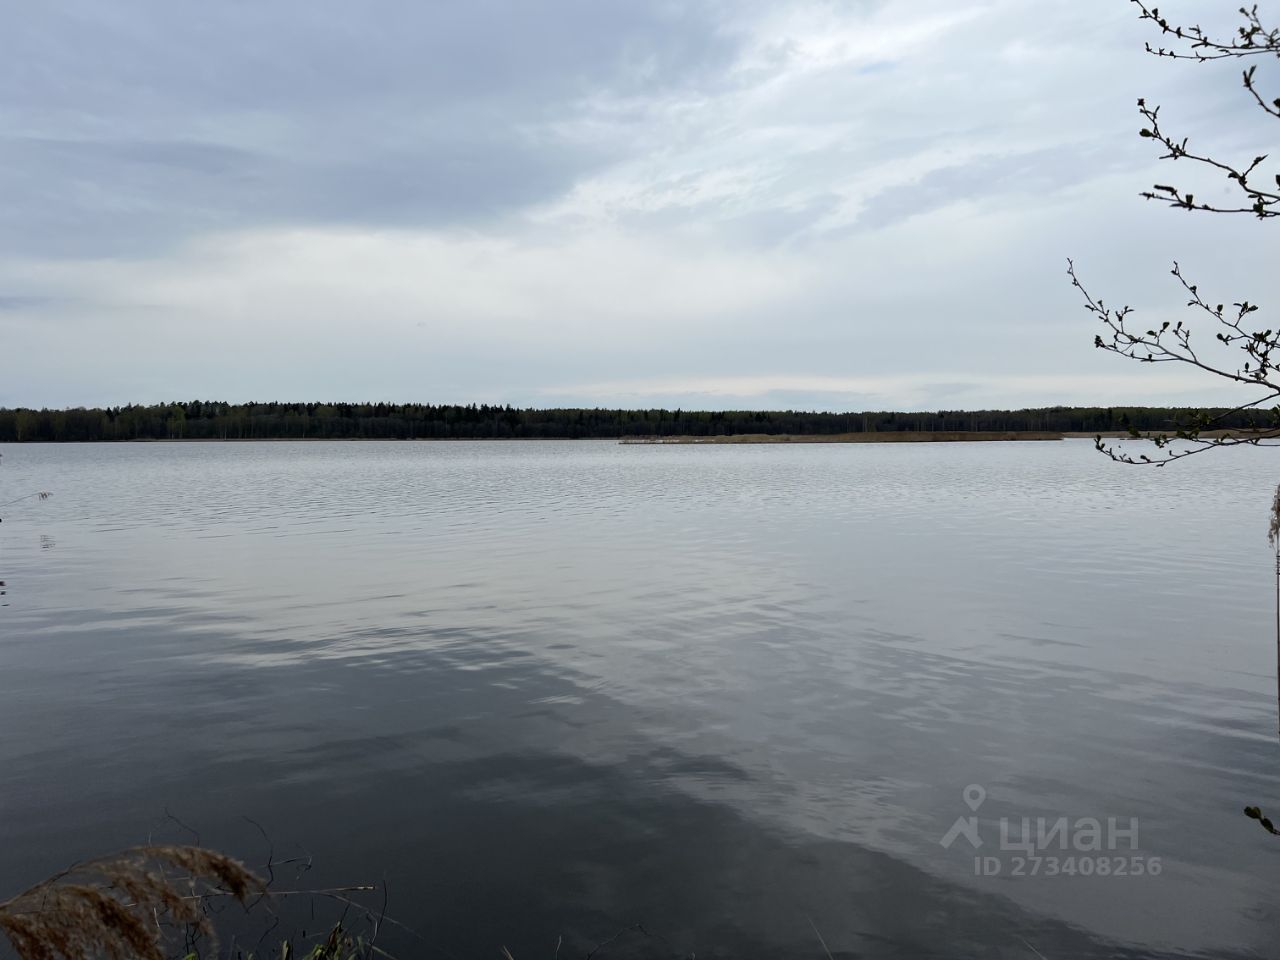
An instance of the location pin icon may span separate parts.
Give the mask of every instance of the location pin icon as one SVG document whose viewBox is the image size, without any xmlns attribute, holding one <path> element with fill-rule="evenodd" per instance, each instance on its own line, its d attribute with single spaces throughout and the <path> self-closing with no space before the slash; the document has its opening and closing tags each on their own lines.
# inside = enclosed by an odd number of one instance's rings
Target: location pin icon
<svg viewBox="0 0 1280 960">
<path fill-rule="evenodd" d="M 964 800 L 968 807 L 975 813 L 986 799 L 986 791 L 981 785 L 975 784 L 971 784 L 964 788 L 963 795 Z"/>
</svg>

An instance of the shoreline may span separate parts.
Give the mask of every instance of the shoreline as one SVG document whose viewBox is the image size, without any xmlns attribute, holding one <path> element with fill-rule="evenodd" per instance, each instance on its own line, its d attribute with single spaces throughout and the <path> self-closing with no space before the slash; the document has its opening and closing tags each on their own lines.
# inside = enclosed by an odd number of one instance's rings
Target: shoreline
<svg viewBox="0 0 1280 960">
<path fill-rule="evenodd" d="M 862 443 L 983 442 L 1042 442 L 1080 439 L 1141 440 L 1156 436 L 1159 431 L 1142 431 L 1138 438 L 1125 431 L 1083 432 L 1079 431 L 868 431 L 851 433 L 684 435 L 650 436 L 628 435 L 624 436 L 476 437 L 195 437 L 95 439 L 91 440 L 0 440 L 0 446 L 83 444 L 298 443 L 437 443 L 546 442 L 610 442 L 622 445 L 682 445 Z M 1219 429 L 1201 432 L 1200 437 L 1205 440 L 1233 437 L 1244 439 L 1251 431 Z M 1276 431 L 1256 431 L 1259 440 L 1280 439 Z"/>
<path fill-rule="evenodd" d="M 875 432 L 832 434 L 741 434 L 709 437 L 697 436 L 683 436 L 648 438 L 642 437 L 621 438 L 618 442 L 624 445 L 698 444 L 768 444 L 791 443 L 895 443 L 928 442 L 981 442 L 1060 441 L 1065 438 L 1063 433 L 1043 431 L 881 431 Z"/>
</svg>

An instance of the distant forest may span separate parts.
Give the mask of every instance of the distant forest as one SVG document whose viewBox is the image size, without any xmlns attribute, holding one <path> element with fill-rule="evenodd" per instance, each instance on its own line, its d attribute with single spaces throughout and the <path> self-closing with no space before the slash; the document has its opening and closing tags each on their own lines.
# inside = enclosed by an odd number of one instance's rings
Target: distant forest
<svg viewBox="0 0 1280 960">
<path fill-rule="evenodd" d="M 68 442 L 156 440 L 348 439 L 521 439 L 707 436 L 746 434 L 824 434 L 899 431 L 1036 431 L 1102 433 L 1127 430 L 1167 430 L 1190 410 L 1146 407 L 1055 407 L 1021 410 L 829 413 L 789 411 L 714 411 L 594 409 L 521 409 L 508 406 L 468 405 L 313 403 L 248 403 L 190 402 L 88 409 L 0 409 L 0 442 Z M 1222 422 L 1223 427 L 1246 427 L 1248 411 Z"/>
</svg>

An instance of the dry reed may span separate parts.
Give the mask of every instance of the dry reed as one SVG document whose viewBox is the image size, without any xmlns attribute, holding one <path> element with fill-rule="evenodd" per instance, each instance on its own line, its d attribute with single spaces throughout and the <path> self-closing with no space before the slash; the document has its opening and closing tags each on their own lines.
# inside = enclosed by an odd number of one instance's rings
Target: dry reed
<svg viewBox="0 0 1280 960">
<path fill-rule="evenodd" d="M 8 938 L 20 960 L 82 960 L 91 956 L 112 960 L 165 960 L 170 946 L 181 937 L 189 948 L 201 935 L 214 942 L 215 934 L 205 909 L 206 898 L 230 896 L 242 903 L 263 890 L 263 882 L 241 863 L 215 851 L 189 846 L 144 846 L 78 865 L 0 903 L 0 931 Z"/>
</svg>

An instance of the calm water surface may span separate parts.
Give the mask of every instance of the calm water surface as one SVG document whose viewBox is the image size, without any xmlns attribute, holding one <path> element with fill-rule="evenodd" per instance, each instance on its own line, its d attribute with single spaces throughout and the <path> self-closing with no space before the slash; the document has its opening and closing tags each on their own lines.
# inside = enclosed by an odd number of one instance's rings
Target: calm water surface
<svg viewBox="0 0 1280 960">
<path fill-rule="evenodd" d="M 5 446 L 0 501 L 45 488 L 55 497 L 5 507 L 0 545 L 0 894 L 23 887 L 75 859 L 153 838 L 221 845 L 252 863 L 274 857 L 311 857 L 312 870 L 279 869 L 281 884 L 313 887 L 386 881 L 396 928 L 383 943 L 402 956 L 551 958 L 576 956 L 637 920 L 666 941 L 627 934 L 600 956 L 823 956 L 816 930 L 837 957 L 1018 957 L 1277 956 L 1280 847 L 1239 811 L 1248 802 L 1280 810 L 1280 744 L 1276 737 L 1273 563 L 1265 541 L 1266 512 L 1280 469 L 1274 450 L 1226 451 L 1159 470 L 1118 467 L 1087 443 L 662 447 L 592 443 L 297 443 Z M 1025 817 L 1139 820 L 1138 857 L 1161 859 L 1158 877 L 1013 876 L 1015 851 L 1001 850 L 1000 821 Z M 957 819 L 974 815 L 984 847 L 939 842 Z M 1000 876 L 975 876 L 974 853 L 1000 859 Z M 986 791 L 973 815 L 962 793 L 971 784 Z"/>
</svg>

